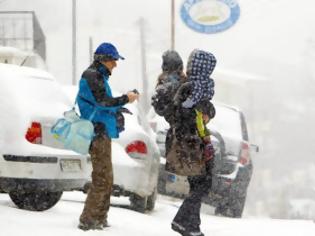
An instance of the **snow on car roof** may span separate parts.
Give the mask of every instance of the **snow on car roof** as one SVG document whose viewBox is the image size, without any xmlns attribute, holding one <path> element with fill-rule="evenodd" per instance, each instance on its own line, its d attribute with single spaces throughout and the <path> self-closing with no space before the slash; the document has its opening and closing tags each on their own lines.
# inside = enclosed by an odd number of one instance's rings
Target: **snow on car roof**
<svg viewBox="0 0 315 236">
<path fill-rule="evenodd" d="M 20 57 L 24 57 L 29 54 L 23 51 L 13 47 L 1 46 L 0 47 L 0 55 L 3 56 L 11 56 Z"/>
<path fill-rule="evenodd" d="M 20 78 L 24 76 L 26 76 L 34 78 L 49 80 L 55 80 L 55 79 L 52 75 L 45 71 L 38 69 L 27 67 L 20 66 L 9 64 L 0 63 L 0 74 L 3 75 L 8 75 L 13 76 L 16 78 Z"/>
</svg>

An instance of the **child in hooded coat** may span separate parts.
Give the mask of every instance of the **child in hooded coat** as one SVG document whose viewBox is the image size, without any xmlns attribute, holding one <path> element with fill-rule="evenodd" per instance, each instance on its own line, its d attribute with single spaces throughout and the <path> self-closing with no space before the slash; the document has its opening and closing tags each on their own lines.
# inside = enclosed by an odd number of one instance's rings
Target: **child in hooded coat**
<svg viewBox="0 0 315 236">
<path fill-rule="evenodd" d="M 214 81 L 210 77 L 216 65 L 216 59 L 212 53 L 197 49 L 196 49 L 191 52 L 188 60 L 187 67 L 187 80 L 191 87 L 191 93 L 188 97 L 181 105 L 185 108 L 191 108 L 195 106 L 199 102 L 205 100 L 211 100 L 214 94 Z"/>
</svg>

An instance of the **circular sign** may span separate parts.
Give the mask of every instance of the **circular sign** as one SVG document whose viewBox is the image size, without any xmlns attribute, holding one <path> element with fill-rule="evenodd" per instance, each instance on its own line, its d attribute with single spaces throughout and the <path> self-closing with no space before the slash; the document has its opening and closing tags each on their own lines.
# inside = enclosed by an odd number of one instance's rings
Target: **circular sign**
<svg viewBox="0 0 315 236">
<path fill-rule="evenodd" d="M 198 32 L 210 34 L 224 31 L 234 25 L 239 18 L 240 14 L 240 9 L 239 5 L 236 0 L 185 0 L 183 3 L 180 11 L 181 17 L 185 24 L 190 28 Z"/>
</svg>

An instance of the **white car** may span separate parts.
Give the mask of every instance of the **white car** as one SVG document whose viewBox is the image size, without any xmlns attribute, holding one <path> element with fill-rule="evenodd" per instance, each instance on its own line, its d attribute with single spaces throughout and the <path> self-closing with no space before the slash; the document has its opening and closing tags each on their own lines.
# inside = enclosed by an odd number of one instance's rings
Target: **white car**
<svg viewBox="0 0 315 236">
<path fill-rule="evenodd" d="M 142 212 L 146 210 L 153 210 L 157 194 L 157 188 L 160 160 L 160 155 L 159 150 L 152 135 L 145 115 L 141 113 L 136 104 L 127 104 L 126 107 L 134 114 L 132 115 L 125 114 L 125 130 L 120 135 L 119 139 L 114 139 L 113 142 L 120 145 L 128 155 L 123 156 L 119 155 L 113 155 L 114 181 L 114 190 L 113 194 L 118 195 L 130 196 L 131 206 L 136 210 Z"/>
<path fill-rule="evenodd" d="M 5 64 L 0 64 L 0 107 L 1 111 L 0 120 L 0 189 L 8 193 L 13 201 L 19 208 L 39 211 L 48 209 L 57 203 L 61 196 L 63 191 L 79 189 L 84 185 L 89 177 L 89 164 L 85 156 L 81 156 L 71 151 L 52 147 L 55 145 L 46 146 L 51 140 L 50 128 L 58 118 L 62 117 L 63 112 L 71 108 L 71 102 L 63 92 L 60 86 L 49 73 L 36 69 Z"/>
<path fill-rule="evenodd" d="M 57 119 L 61 118 L 64 112 L 71 109 L 73 104 L 62 88 L 49 73 L 35 69 L 0 63 L 0 108 L 2 112 L 0 118 L 0 189 L 8 193 L 12 200 L 19 208 L 39 211 L 49 209 L 59 201 L 63 191 L 82 190 L 91 177 L 91 161 L 89 156 L 80 155 L 72 151 L 63 149 L 61 144 L 53 138 L 50 129 Z M 130 195 L 132 206 L 140 211 L 153 209 L 155 200 L 159 163 L 159 152 L 155 143 L 139 124 L 138 120 L 139 116 L 136 107 L 131 107 L 135 114 L 134 116 L 126 117 L 126 128 L 118 142 L 113 141 L 112 148 L 114 174 L 115 194 L 121 194 Z"/>
</svg>

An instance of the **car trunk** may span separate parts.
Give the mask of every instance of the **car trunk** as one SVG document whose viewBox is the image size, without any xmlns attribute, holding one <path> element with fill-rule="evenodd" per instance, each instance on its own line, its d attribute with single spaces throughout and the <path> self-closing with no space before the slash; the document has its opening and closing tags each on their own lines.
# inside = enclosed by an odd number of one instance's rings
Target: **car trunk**
<svg viewBox="0 0 315 236">
<path fill-rule="evenodd" d="M 53 136 L 50 131 L 51 128 L 59 118 L 62 118 L 64 112 L 71 109 L 71 103 L 64 93 L 59 85 L 54 80 L 43 78 L 33 77 L 31 76 L 23 79 L 20 79 L 19 84 L 24 88 L 16 96 L 15 100 L 19 107 L 21 113 L 24 121 L 26 125 L 25 130 L 21 135 L 26 136 L 28 130 L 35 124 L 33 123 L 38 123 L 41 129 L 41 141 L 39 144 L 55 148 L 62 148 L 62 146 Z"/>
</svg>

